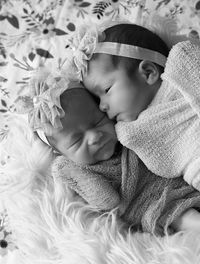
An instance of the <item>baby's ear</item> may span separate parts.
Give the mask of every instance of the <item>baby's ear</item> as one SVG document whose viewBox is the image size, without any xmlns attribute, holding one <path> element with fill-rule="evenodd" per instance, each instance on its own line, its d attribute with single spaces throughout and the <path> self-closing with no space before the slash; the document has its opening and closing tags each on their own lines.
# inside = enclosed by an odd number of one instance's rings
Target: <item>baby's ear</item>
<svg viewBox="0 0 200 264">
<path fill-rule="evenodd" d="M 156 83 L 160 76 L 160 72 L 157 66 L 153 62 L 146 60 L 144 60 L 140 62 L 138 69 L 141 76 L 147 84 L 152 85 Z"/>
</svg>

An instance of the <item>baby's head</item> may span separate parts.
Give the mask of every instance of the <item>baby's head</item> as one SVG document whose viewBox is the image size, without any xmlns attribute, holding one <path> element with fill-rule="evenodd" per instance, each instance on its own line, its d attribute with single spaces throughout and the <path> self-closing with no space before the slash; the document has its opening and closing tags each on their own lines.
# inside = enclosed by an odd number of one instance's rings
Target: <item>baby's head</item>
<svg viewBox="0 0 200 264">
<path fill-rule="evenodd" d="M 167 46 L 162 39 L 152 32 L 145 28 L 134 24 L 118 24 L 108 28 L 104 31 L 105 35 L 105 39 L 101 42 L 98 43 L 91 59 L 88 63 L 88 71 L 83 80 L 85 87 L 92 93 L 100 98 L 100 109 L 105 112 L 107 112 L 109 118 L 112 119 L 127 121 L 134 121 L 142 111 L 147 108 L 155 95 L 161 84 L 161 80 L 160 76 L 164 69 L 164 67 L 169 51 Z"/>
<path fill-rule="evenodd" d="M 114 153 L 117 140 L 114 127 L 114 123 L 110 120 L 108 118 L 106 114 L 99 110 L 98 106 L 91 94 L 79 84 L 76 88 L 66 90 L 60 97 L 62 107 L 65 113 L 64 117 L 61 118 L 62 128 L 54 130 L 50 135 L 46 134 L 47 139 L 51 146 L 64 156 L 75 162 L 85 164 L 94 164 L 100 161 L 109 159 Z"/>
<path fill-rule="evenodd" d="M 16 101 L 16 108 L 19 113 L 28 113 L 28 120 L 31 127 L 41 139 L 55 150 L 69 159 L 75 162 L 85 164 L 94 164 L 100 161 L 109 159 L 114 153 L 117 140 L 113 121 L 109 120 L 106 114 L 100 111 L 96 102 L 91 94 L 77 81 L 71 81 L 64 76 L 55 75 L 48 71 L 45 67 L 44 69 L 38 69 L 37 73 L 31 79 L 29 86 L 29 93 L 25 96 L 19 96 Z"/>
</svg>

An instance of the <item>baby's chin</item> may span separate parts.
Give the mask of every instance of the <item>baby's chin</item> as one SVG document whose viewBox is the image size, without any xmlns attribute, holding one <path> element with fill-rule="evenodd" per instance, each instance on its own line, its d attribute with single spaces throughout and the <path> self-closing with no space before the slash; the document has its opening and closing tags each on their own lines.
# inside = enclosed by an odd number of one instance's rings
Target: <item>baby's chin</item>
<svg viewBox="0 0 200 264">
<path fill-rule="evenodd" d="M 104 153 L 99 161 L 104 161 L 109 159 L 113 156 L 114 152 L 111 153 L 107 152 L 108 153 Z"/>
<path fill-rule="evenodd" d="M 120 114 L 116 117 L 116 121 L 119 122 L 121 121 L 126 122 L 130 122 L 135 121 L 138 117 L 139 115 L 136 113 L 127 113 L 129 114 L 125 113 L 127 114 Z"/>
</svg>

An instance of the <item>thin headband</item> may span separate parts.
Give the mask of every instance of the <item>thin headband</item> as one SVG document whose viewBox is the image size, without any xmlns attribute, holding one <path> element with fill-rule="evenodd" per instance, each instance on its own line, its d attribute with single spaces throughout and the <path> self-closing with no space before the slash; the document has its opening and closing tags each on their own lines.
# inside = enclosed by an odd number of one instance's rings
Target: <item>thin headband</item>
<svg viewBox="0 0 200 264">
<path fill-rule="evenodd" d="M 98 42 L 96 46 L 94 53 L 102 53 L 112 55 L 121 56 L 135 59 L 144 60 L 148 60 L 157 64 L 161 66 L 165 67 L 166 62 L 167 58 L 162 54 L 158 52 L 148 49 L 136 46 L 112 42 Z"/>
</svg>

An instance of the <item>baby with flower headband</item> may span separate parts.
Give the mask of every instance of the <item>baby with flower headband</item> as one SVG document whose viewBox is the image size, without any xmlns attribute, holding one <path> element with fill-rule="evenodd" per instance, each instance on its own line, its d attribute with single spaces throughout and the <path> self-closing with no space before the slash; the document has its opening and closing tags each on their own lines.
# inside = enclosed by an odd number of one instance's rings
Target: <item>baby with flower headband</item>
<svg viewBox="0 0 200 264">
<path fill-rule="evenodd" d="M 16 101 L 17 112 L 20 113 L 28 114 L 28 121 L 31 127 L 45 143 L 53 147 L 58 152 L 68 157 L 75 162 L 81 163 L 92 164 L 102 160 L 110 158 L 114 152 L 117 140 L 113 124 L 113 121 L 109 120 L 105 114 L 99 110 L 92 96 L 83 86 L 79 81 L 66 74 L 52 72 L 46 67 L 39 67 L 31 79 L 29 85 L 29 93 L 23 96 L 19 96 Z"/>
<path fill-rule="evenodd" d="M 84 68 L 81 76 L 83 83 L 88 90 L 100 99 L 100 109 L 107 113 L 108 117 L 117 121 L 116 128 L 117 136 L 122 145 L 132 150 L 136 157 L 141 159 L 150 171 L 162 177 L 169 178 L 184 177 L 184 180 L 198 190 L 200 190 L 199 165 L 200 148 L 198 143 L 200 127 L 199 118 L 199 65 L 200 51 L 199 44 L 192 40 L 184 41 L 186 37 L 177 35 L 175 23 L 167 19 L 154 16 L 151 20 L 147 21 L 146 25 L 142 26 L 119 21 L 106 27 L 102 34 L 101 29 L 96 31 L 90 28 L 83 29 L 81 42 L 86 44 L 76 47 L 80 52 L 87 55 Z M 194 221 L 200 229 L 200 214 L 194 209 L 187 212 L 183 218 L 191 229 Z M 92 46 L 93 54 L 85 52 L 88 37 Z M 93 34 L 98 37 L 93 41 L 89 36 Z M 136 165 L 134 174 L 140 174 Z M 74 52 L 74 59 L 76 59 L 77 52 Z M 175 46 L 170 50 L 175 43 Z"/>
</svg>

